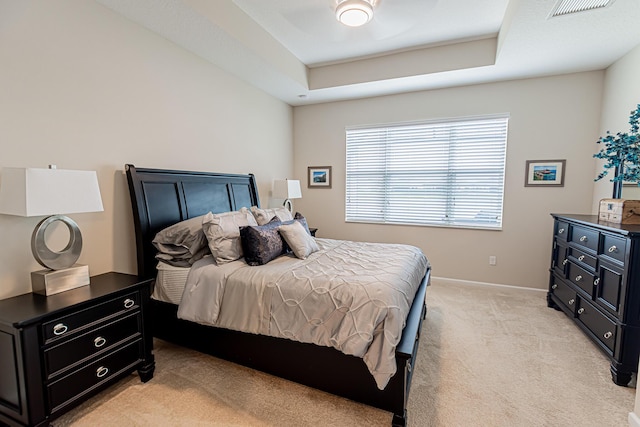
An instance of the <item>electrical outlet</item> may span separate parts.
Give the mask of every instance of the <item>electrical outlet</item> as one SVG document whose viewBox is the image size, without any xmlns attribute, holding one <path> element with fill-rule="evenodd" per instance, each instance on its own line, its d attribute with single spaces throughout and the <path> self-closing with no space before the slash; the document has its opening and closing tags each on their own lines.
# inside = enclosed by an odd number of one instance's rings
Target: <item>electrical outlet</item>
<svg viewBox="0 0 640 427">
<path fill-rule="evenodd" d="M 495 256 L 490 256 L 489 259 L 489 263 L 491 266 L 495 266 L 497 263 L 497 257 Z"/>
</svg>

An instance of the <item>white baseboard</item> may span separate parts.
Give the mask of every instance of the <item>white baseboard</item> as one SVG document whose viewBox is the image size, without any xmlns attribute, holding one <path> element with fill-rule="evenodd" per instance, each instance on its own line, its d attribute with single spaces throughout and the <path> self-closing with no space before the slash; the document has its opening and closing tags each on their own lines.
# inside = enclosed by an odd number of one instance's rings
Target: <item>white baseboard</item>
<svg viewBox="0 0 640 427">
<path fill-rule="evenodd" d="M 628 418 L 629 426 L 632 427 L 640 427 L 640 417 L 634 412 L 630 412 Z"/>
<path fill-rule="evenodd" d="M 498 284 L 483 282 L 454 279 L 439 277 L 431 277 L 431 283 L 444 285 L 449 284 L 457 284 L 477 286 L 486 286 L 503 287 L 522 290 L 535 291 L 547 292 L 546 288 L 544 289 L 518 286 L 502 284 Z"/>
</svg>

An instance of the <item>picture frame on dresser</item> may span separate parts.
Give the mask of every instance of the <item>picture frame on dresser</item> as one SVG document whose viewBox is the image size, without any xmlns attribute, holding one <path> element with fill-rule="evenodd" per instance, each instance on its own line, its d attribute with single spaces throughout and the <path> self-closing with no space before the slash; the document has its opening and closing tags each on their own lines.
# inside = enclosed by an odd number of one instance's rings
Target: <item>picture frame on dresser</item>
<svg viewBox="0 0 640 427">
<path fill-rule="evenodd" d="M 566 165 L 566 159 L 562 159 L 558 160 L 526 160 L 525 187 L 563 187 Z"/>
</svg>

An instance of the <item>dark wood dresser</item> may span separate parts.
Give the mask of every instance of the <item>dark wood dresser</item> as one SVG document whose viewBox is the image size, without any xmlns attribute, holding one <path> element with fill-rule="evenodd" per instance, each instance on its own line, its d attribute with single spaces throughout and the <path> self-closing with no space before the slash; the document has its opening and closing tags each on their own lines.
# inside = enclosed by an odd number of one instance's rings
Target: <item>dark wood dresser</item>
<svg viewBox="0 0 640 427">
<path fill-rule="evenodd" d="M 599 222 L 596 215 L 568 215 L 552 214 L 554 221 L 553 248 L 551 261 L 549 290 L 547 296 L 548 305 L 565 312 L 593 341 L 611 360 L 610 368 L 613 381 L 619 385 L 628 385 L 633 372 L 637 372 L 640 349 L 640 226 Z"/>
<path fill-rule="evenodd" d="M 91 277 L 90 285 L 46 297 L 38 294 L 27 294 L 0 301 L 0 425 L 21 426 L 42 426 L 124 376 L 137 370 L 143 383 L 152 378 L 155 365 L 152 349 L 152 337 L 146 324 L 151 280 L 139 280 L 136 276 L 118 273 L 107 273 Z"/>
</svg>

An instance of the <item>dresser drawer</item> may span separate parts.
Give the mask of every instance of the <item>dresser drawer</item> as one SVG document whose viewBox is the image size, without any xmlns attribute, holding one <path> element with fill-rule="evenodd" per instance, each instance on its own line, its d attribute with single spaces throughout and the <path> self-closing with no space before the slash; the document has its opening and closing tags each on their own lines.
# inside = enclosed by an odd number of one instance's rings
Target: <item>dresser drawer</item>
<svg viewBox="0 0 640 427">
<path fill-rule="evenodd" d="M 577 312 L 577 316 L 580 322 L 585 325 L 606 348 L 612 353 L 614 349 L 617 329 L 616 324 L 593 306 L 584 300 L 580 300 Z"/>
<path fill-rule="evenodd" d="M 142 328 L 140 311 L 137 312 L 112 322 L 49 348 L 45 352 L 45 373 L 48 379 L 60 371 L 63 370 L 73 369 L 75 364 L 85 359 L 109 351 L 126 340 L 140 337 Z"/>
<path fill-rule="evenodd" d="M 595 270 L 597 265 L 597 259 L 596 257 L 576 248 L 569 248 L 569 255 L 574 258 L 578 265 L 584 268 L 590 268 Z"/>
<path fill-rule="evenodd" d="M 133 292 L 128 294 L 71 314 L 57 318 L 43 324 L 43 335 L 46 343 L 53 339 L 69 335 L 75 331 L 86 327 L 94 323 L 125 312 L 135 310 L 139 308 L 140 300 L 139 292 Z"/>
<path fill-rule="evenodd" d="M 555 234 L 557 238 L 562 240 L 567 241 L 569 233 L 569 225 L 567 222 L 561 221 L 556 221 Z"/>
<path fill-rule="evenodd" d="M 574 263 L 571 260 L 568 264 L 568 279 L 573 283 L 582 289 L 586 292 L 591 296 L 593 295 L 594 278 L 594 274 L 581 267 Z"/>
<path fill-rule="evenodd" d="M 591 229 L 574 225 L 572 228 L 571 237 L 571 242 L 581 246 L 594 252 L 597 252 L 598 248 L 599 238 L 599 232 Z"/>
<path fill-rule="evenodd" d="M 551 287 L 551 293 L 555 295 L 561 302 L 564 306 L 573 312 L 575 312 L 576 300 L 576 292 L 568 286 L 562 282 L 554 278 L 554 281 Z"/>
<path fill-rule="evenodd" d="M 602 255 L 613 259 L 619 262 L 623 263 L 624 261 L 626 250 L 626 239 L 614 236 L 603 234 L 603 240 Z"/>
<path fill-rule="evenodd" d="M 97 360 L 90 364 L 58 380 L 53 382 L 47 386 L 48 401 L 51 412 L 54 413 L 59 409 L 68 403 L 90 392 L 96 387 L 123 372 L 133 367 L 141 361 L 143 352 L 141 339 L 130 344 Z"/>
</svg>

